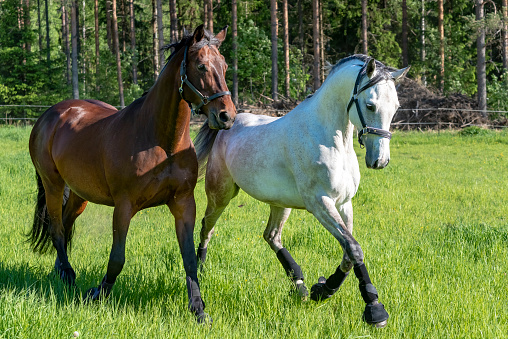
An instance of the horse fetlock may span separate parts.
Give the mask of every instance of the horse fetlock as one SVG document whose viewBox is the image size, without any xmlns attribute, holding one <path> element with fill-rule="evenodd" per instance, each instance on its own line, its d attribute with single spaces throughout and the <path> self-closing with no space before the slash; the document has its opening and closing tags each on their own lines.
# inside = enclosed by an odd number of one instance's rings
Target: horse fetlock
<svg viewBox="0 0 508 339">
<path fill-rule="evenodd" d="M 206 259 L 207 251 L 207 247 L 204 247 L 204 248 L 200 245 L 199 245 L 197 250 L 197 254 L 198 264 L 200 263 L 204 263 Z"/>
<path fill-rule="evenodd" d="M 306 301 L 309 294 L 308 290 L 303 281 L 303 280 L 299 280 L 301 279 L 295 281 L 295 285 L 296 291 L 300 297 L 303 301 Z"/>
</svg>

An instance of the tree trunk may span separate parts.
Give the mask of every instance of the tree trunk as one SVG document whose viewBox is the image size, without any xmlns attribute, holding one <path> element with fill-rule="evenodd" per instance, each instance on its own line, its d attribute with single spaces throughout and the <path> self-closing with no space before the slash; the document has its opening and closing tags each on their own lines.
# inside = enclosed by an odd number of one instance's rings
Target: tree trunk
<svg viewBox="0 0 508 339">
<path fill-rule="evenodd" d="M 120 27 L 122 28 L 122 39 L 121 46 L 122 46 L 121 50 L 122 52 L 126 52 L 126 48 L 127 34 L 129 31 L 129 25 L 127 22 L 127 15 L 126 11 L 125 0 L 120 0 L 120 12 L 122 20 L 122 23 Z"/>
<path fill-rule="evenodd" d="M 238 40 L 237 35 L 237 0 L 232 0 L 232 7 L 231 11 L 232 21 L 232 40 L 233 62 L 233 90 L 232 92 L 233 102 L 237 107 L 238 103 L 238 69 L 237 40 Z"/>
<path fill-rule="evenodd" d="M 303 17 L 303 13 L 302 4 L 303 0 L 298 0 L 298 5 L 299 27 L 299 33 L 300 45 L 302 61 L 302 73 L 305 73 L 305 45 L 304 30 Z M 302 89 L 301 87 L 299 92 L 300 92 L 299 96 L 303 97 L 305 93 L 306 89 L 304 84 Z"/>
<path fill-rule="evenodd" d="M 24 2 L 24 6 L 26 13 L 26 15 L 24 15 L 24 27 L 31 30 L 31 24 L 30 17 L 31 19 L 30 13 L 31 9 L 30 8 L 30 1 L 28 0 L 23 0 Z M 26 42 L 25 51 L 26 49 L 27 54 L 31 53 L 31 44 L 30 42 Z"/>
<path fill-rule="evenodd" d="M 324 43 L 325 37 L 323 27 L 323 12 L 322 7 L 323 3 L 322 0 L 318 0 L 319 20 L 319 32 L 320 39 L 319 37 L 320 49 L 320 66 L 321 76 L 320 81 L 323 82 L 325 78 L 324 72 L 325 68 L 325 54 Z"/>
<path fill-rule="evenodd" d="M 422 72 L 422 82 L 425 87 L 426 85 L 425 65 L 426 57 L 426 51 L 425 32 L 426 28 L 425 23 L 425 0 L 422 0 L 421 13 L 421 56 L 420 54 L 422 65 L 423 65 Z"/>
<path fill-rule="evenodd" d="M 362 10 L 362 53 L 366 55 L 368 54 L 368 38 L 367 34 L 368 30 L 367 11 L 367 0 L 361 0 Z"/>
<path fill-rule="evenodd" d="M 79 88 L 77 56 L 78 46 L 78 42 L 77 7 L 77 0 L 72 0 L 71 15 L 71 29 L 72 51 L 72 79 L 73 99 L 79 99 Z"/>
<path fill-rule="evenodd" d="M 285 94 L 286 98 L 290 98 L 290 74 L 289 51 L 289 43 L 288 20 L 288 0 L 283 0 L 283 34 L 284 52 L 285 74 Z"/>
<path fill-rule="evenodd" d="M 485 47 L 485 29 L 483 26 L 484 13 L 483 8 L 483 0 L 476 0 L 476 19 L 480 24 L 480 30 L 477 39 L 477 76 L 478 94 L 477 98 L 478 102 L 478 109 L 482 111 L 482 115 L 486 116 L 487 103 L 486 82 L 486 70 Z"/>
<path fill-rule="evenodd" d="M 508 72 L 508 0 L 502 0 L 502 16 L 503 20 L 502 39 L 502 48 L 503 64 L 504 72 Z"/>
<path fill-rule="evenodd" d="M 38 27 L 38 37 L 39 53 L 39 57 L 41 57 L 42 49 L 42 36 L 41 21 L 40 4 L 40 0 L 37 0 L 37 11 L 38 21 L 37 19 Z M 62 0 L 62 7 L 63 5 L 63 1 L 65 0 Z"/>
<path fill-rule="evenodd" d="M 312 0 L 313 12 L 313 49 L 314 57 L 313 70 L 313 74 L 314 92 L 319 88 L 321 84 L 320 77 L 320 44 L 319 39 L 320 41 L 319 30 L 319 11 L 318 0 Z"/>
<path fill-rule="evenodd" d="M 120 50 L 118 32 L 117 8 L 116 0 L 112 0 L 112 8 L 113 30 L 113 42 L 116 59 L 117 69 L 117 76 L 119 91 L 120 106 L 125 107 L 123 88 L 122 75 L 121 71 Z"/>
<path fill-rule="evenodd" d="M 156 21 L 157 13 L 157 8 L 155 2 L 157 0 L 152 0 L 152 27 L 153 41 L 152 39 L 153 45 L 153 63 L 154 77 L 154 81 L 156 81 L 158 77 L 159 65 L 159 57 L 158 40 L 157 35 L 158 37 L 157 26 L 157 19 Z"/>
<path fill-rule="evenodd" d="M 62 37 L 63 51 L 66 57 L 66 69 L 65 73 L 66 83 L 68 86 L 71 82 L 71 76 L 70 78 L 71 68 L 70 49 L 69 40 L 68 33 L 69 35 L 68 24 L 68 18 L 67 9 L 65 4 L 67 0 L 61 0 L 62 23 Z"/>
<path fill-rule="evenodd" d="M 438 0 L 438 27 L 440 43 L 440 70 L 439 85 L 439 89 L 443 94 L 444 90 L 445 65 L 444 40 L 444 27 L 443 23 L 444 21 L 444 17 L 443 0 Z"/>
<path fill-rule="evenodd" d="M 174 43 L 178 41 L 178 28 L 177 13 L 177 9 L 176 0 L 170 0 L 170 37 L 171 43 Z"/>
<path fill-rule="evenodd" d="M 205 0 L 205 2 L 209 2 L 208 3 L 207 9 L 208 13 L 207 17 L 208 21 L 207 28 L 212 34 L 213 32 L 213 0 Z"/>
<path fill-rule="evenodd" d="M 158 39 L 159 45 L 158 43 L 159 55 L 159 66 L 164 65 L 165 61 L 164 53 L 160 50 L 164 45 L 164 40 L 163 23 L 162 0 L 156 0 L 157 8 L 157 21 Z"/>
<path fill-rule="evenodd" d="M 277 8 L 277 0 L 270 0 L 271 26 L 271 48 L 272 70 L 272 99 L 276 101 L 278 100 L 278 58 L 277 47 L 278 31 Z"/>
<path fill-rule="evenodd" d="M 50 33 L 49 15 L 48 4 L 48 0 L 45 0 L 45 7 L 46 27 L 46 40 L 47 58 L 47 63 L 48 71 L 49 71 L 51 66 L 50 51 L 50 36 L 49 31 Z"/>
<path fill-rule="evenodd" d="M 407 0 L 403 0 L 402 3 L 402 59 L 403 67 L 407 67 L 409 63 L 408 56 L 408 27 L 407 6 Z"/>
<path fill-rule="evenodd" d="M 99 18 L 98 11 L 99 9 L 98 4 L 98 0 L 95 0 L 95 8 L 94 12 L 95 18 L 95 44 L 96 70 L 96 74 L 99 70 L 99 61 L 100 52 L 99 31 Z"/>
<path fill-rule="evenodd" d="M 111 19 L 111 4 L 110 0 L 107 0 L 105 1 L 106 5 L 106 23 L 107 43 L 110 51 L 113 51 L 112 42 L 112 31 L 111 26 L 112 28 Z"/>
<path fill-rule="evenodd" d="M 133 83 L 136 84 L 138 83 L 137 78 L 137 53 L 136 46 L 135 25 L 134 0 L 130 0 L 129 4 L 130 16 L 130 37 L 131 41 L 132 57 L 132 65 L 133 79 Z"/>
</svg>

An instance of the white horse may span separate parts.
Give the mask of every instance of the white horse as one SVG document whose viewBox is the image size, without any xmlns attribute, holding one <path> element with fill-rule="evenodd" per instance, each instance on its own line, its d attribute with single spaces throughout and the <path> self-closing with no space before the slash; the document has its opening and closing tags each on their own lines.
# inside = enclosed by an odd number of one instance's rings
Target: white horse
<svg viewBox="0 0 508 339">
<path fill-rule="evenodd" d="M 389 129 L 391 121 L 399 106 L 395 85 L 407 73 L 408 68 L 397 70 L 387 67 L 380 62 L 363 55 L 353 55 L 338 62 L 331 70 L 321 88 L 285 116 L 278 118 L 244 113 L 238 114 L 234 125 L 230 130 L 218 132 L 211 150 L 202 147 L 202 140 L 195 140 L 198 156 L 202 163 L 208 158 L 205 185 L 208 203 L 202 225 L 197 258 L 205 262 L 207 246 L 213 233 L 216 222 L 232 198 L 236 196 L 240 188 L 253 197 L 270 205 L 271 212 L 264 236 L 302 297 L 308 296 L 301 269 L 281 243 L 281 235 L 283 226 L 292 208 L 305 209 L 314 215 L 319 221 L 339 242 L 344 252 L 342 261 L 336 272 L 327 279 L 321 277 L 311 290 L 311 299 L 318 301 L 332 296 L 338 289 L 352 267 L 360 283 L 360 291 L 366 305 L 363 317 L 366 322 L 381 327 L 386 326 L 388 314 L 378 299 L 378 294 L 370 279 L 363 261 L 364 257 L 361 247 L 352 235 L 353 227 L 353 210 L 351 200 L 357 191 L 360 180 L 359 165 L 353 147 L 354 126 L 359 131 L 358 140 L 366 149 L 366 164 L 368 168 L 379 169 L 386 167 L 390 158 L 389 144 L 391 136 Z"/>
</svg>

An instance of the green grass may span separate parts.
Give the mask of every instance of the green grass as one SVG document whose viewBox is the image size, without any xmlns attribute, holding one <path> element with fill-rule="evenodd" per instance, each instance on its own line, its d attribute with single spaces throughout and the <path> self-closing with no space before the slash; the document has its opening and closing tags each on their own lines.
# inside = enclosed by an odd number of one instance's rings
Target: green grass
<svg viewBox="0 0 508 339">
<path fill-rule="evenodd" d="M 127 245 L 127 261 L 109 299 L 89 306 L 80 302 L 80 294 L 98 283 L 105 272 L 111 244 L 111 208 L 90 204 L 77 222 L 75 240 L 70 259 L 77 273 L 77 288 L 69 291 L 52 273 L 54 255 L 39 256 L 32 253 L 22 235 L 31 225 L 36 188 L 34 174 L 27 148 L 30 129 L 2 127 L 0 131 L 0 313 L 0 338 L 71 338 L 74 331 L 80 332 L 82 338 L 167 338 L 180 337 L 239 338 L 243 337 L 294 338 L 351 338 L 364 337 L 387 338 L 508 338 L 508 308 L 506 294 L 508 287 L 508 132 L 481 131 L 428 133 L 396 132 L 392 140 L 390 165 L 382 171 L 367 170 L 364 164 L 364 150 L 358 150 L 362 179 L 358 194 L 353 200 L 355 215 L 354 235 L 362 246 L 370 275 L 390 316 L 388 327 L 378 330 L 360 321 L 364 306 L 353 273 L 334 297 L 322 303 L 302 302 L 293 294 L 280 264 L 261 236 L 268 217 L 268 207 L 241 193 L 232 202 L 219 222 L 209 248 L 205 271 L 199 275 L 207 312 L 214 318 L 213 327 L 198 326 L 188 311 L 183 267 L 176 239 L 172 218 L 167 208 L 161 207 L 142 211 L 132 220 Z M 283 233 L 283 242 L 302 267 L 309 288 L 321 275 L 329 276 L 340 262 L 343 253 L 337 241 L 306 211 L 293 211 Z M 198 226 L 206 205 L 202 181 L 197 186 Z M 197 225 L 195 232 L 196 246 L 199 229 Z"/>
</svg>

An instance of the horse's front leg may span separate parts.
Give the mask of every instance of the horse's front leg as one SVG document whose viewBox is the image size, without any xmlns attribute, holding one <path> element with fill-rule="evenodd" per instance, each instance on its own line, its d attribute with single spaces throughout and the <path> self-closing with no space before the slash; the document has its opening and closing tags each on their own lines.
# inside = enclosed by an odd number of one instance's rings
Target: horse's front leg
<svg viewBox="0 0 508 339">
<path fill-rule="evenodd" d="M 320 277 L 317 284 L 313 285 L 311 291 L 311 299 L 318 301 L 322 301 L 331 297 L 341 286 L 347 277 L 353 265 L 353 263 L 346 252 L 344 250 L 342 262 L 333 274 L 327 279 L 324 277 Z M 346 202 L 346 203 L 336 206 L 347 231 L 352 235 L 353 227 L 353 210 L 351 201 Z"/>
<path fill-rule="evenodd" d="M 97 300 L 101 298 L 107 297 L 110 293 L 118 275 L 121 273 L 125 262 L 125 255 L 126 239 L 131 219 L 135 213 L 130 202 L 126 201 L 126 202 L 116 204 L 113 215 L 113 242 L 106 274 L 99 285 L 100 286 L 89 289 L 86 294 L 86 299 Z"/>
<path fill-rule="evenodd" d="M 363 264 L 364 255 L 360 246 L 348 229 L 337 209 L 332 199 L 326 196 L 319 196 L 308 204 L 307 208 L 321 223 L 339 242 L 345 254 L 349 260 L 344 260 L 333 275 L 325 282 L 325 286 L 331 283 L 330 290 L 337 289 L 344 280 L 351 267 L 352 262 L 355 274 L 359 281 L 359 288 L 366 305 L 363 317 L 365 321 L 378 327 L 382 327 L 386 326 L 388 315 L 383 305 L 378 300 L 378 293 L 371 281 L 364 263 Z"/>
<path fill-rule="evenodd" d="M 189 310 L 196 315 L 197 321 L 201 323 L 206 322 L 211 322 L 209 315 L 204 312 L 205 304 L 201 297 L 197 273 L 197 261 L 193 238 L 194 227 L 196 214 L 196 207 L 193 192 L 190 192 L 185 195 L 175 197 L 168 205 L 175 219 L 176 232 L 186 274 L 186 279 L 189 302 Z"/>
</svg>

